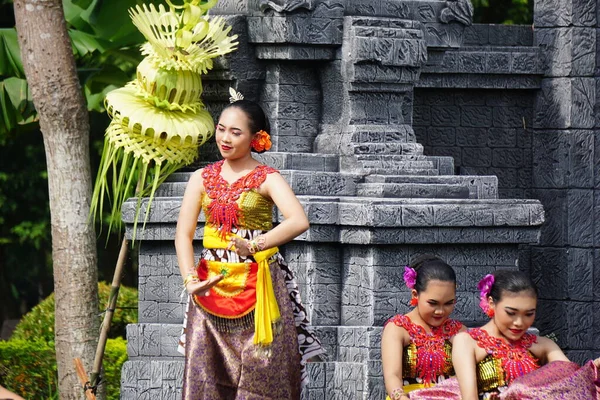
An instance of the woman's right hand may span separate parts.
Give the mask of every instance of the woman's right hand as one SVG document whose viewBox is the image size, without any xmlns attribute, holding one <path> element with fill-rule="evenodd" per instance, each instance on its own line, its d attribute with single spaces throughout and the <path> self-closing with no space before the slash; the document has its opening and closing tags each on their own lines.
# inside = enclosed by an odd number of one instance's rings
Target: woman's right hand
<svg viewBox="0 0 600 400">
<path fill-rule="evenodd" d="M 223 277 L 223 275 L 217 275 L 203 281 L 197 280 L 192 280 L 186 284 L 186 289 L 190 295 L 204 296 L 208 296 L 210 293 L 210 289 L 218 283 Z"/>
</svg>

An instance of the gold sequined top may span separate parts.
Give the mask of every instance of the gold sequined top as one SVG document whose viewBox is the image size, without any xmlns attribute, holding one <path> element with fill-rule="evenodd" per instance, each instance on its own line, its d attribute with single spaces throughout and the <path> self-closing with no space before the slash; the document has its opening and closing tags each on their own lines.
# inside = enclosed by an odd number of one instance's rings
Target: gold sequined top
<svg viewBox="0 0 600 400">
<path fill-rule="evenodd" d="M 264 231 L 272 229 L 272 218 L 273 202 L 259 194 L 258 189 L 266 179 L 268 174 L 278 171 L 265 165 L 258 165 L 252 170 L 232 183 L 227 182 L 221 175 L 221 169 L 224 161 L 219 161 L 204 168 L 202 172 L 204 191 L 200 200 L 202 209 L 206 217 L 207 225 L 217 229 L 223 239 L 234 229 L 259 230 Z"/>
<path fill-rule="evenodd" d="M 274 203 L 271 200 L 264 197 L 255 189 L 250 190 L 242 193 L 237 201 L 239 209 L 238 214 L 240 221 L 238 228 L 242 229 L 267 231 L 272 228 L 273 210 Z M 207 216 L 208 208 L 213 199 L 203 193 L 201 201 L 202 209 Z"/>
<path fill-rule="evenodd" d="M 477 386 L 479 392 L 489 392 L 496 391 L 500 387 L 507 386 L 504 377 L 504 373 L 501 364 L 501 360 L 490 355 L 488 355 L 476 365 Z"/>
<path fill-rule="evenodd" d="M 418 376 L 417 365 L 417 347 L 413 341 L 408 346 L 403 349 L 402 370 L 403 379 L 413 378 Z M 442 375 L 446 378 L 455 375 L 452 363 L 449 362 L 445 363 Z M 444 350 L 447 360 L 451 360 L 452 346 L 449 340 L 446 340 L 444 344 Z"/>
</svg>

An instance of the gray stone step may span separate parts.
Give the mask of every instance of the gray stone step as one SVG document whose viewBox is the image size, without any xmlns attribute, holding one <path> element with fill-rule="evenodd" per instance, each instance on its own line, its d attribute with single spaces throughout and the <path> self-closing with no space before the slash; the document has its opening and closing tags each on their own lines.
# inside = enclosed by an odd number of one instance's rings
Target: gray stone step
<svg viewBox="0 0 600 400">
<path fill-rule="evenodd" d="M 376 198 L 380 197 L 389 198 L 413 198 L 466 199 L 471 198 L 469 187 L 458 184 L 442 184 L 420 183 L 363 183 L 358 185 L 357 195 L 364 197 L 372 197 Z"/>
<path fill-rule="evenodd" d="M 388 154 L 401 155 L 416 154 L 418 155 L 423 154 L 423 146 L 418 143 L 366 143 L 362 144 L 353 144 L 354 154 L 371 154 L 375 155 L 380 154 Z"/>
<path fill-rule="evenodd" d="M 365 143 L 395 143 L 399 142 L 408 143 L 417 142 L 412 127 L 404 125 L 386 125 L 384 126 L 354 126 L 354 132 L 351 137 L 351 141 L 358 144 Z"/>
<path fill-rule="evenodd" d="M 398 175 L 415 176 L 424 176 L 422 175 L 431 176 L 435 176 L 440 174 L 439 170 L 431 168 L 424 169 L 422 168 L 418 169 L 414 168 L 394 168 L 394 169 L 379 167 L 374 167 L 372 168 L 363 168 L 363 172 L 366 174 L 384 175 L 388 174 L 396 176 Z"/>
<path fill-rule="evenodd" d="M 369 365 L 358 362 L 312 362 L 307 364 L 307 370 L 309 377 L 309 383 L 302 389 L 301 400 L 327 399 L 332 400 L 385 398 L 382 376 L 369 376 Z M 142 360 L 127 360 L 122 367 L 120 400 L 152 399 L 157 400 L 180 400 L 182 396 L 182 389 L 184 369 L 184 360 L 168 360 L 162 359 Z"/>
<path fill-rule="evenodd" d="M 335 154 L 307 153 L 267 152 L 259 154 L 253 154 L 254 158 L 270 166 L 279 170 L 303 170 L 325 172 L 334 172 L 339 171 L 339 156 Z"/>
<path fill-rule="evenodd" d="M 469 198 L 476 199 L 498 199 L 498 178 L 495 176 L 477 176 L 459 175 L 419 176 L 397 175 L 369 175 L 365 177 L 365 183 L 414 184 L 430 184 L 434 185 L 439 184 L 455 184 L 469 187 Z"/>
<path fill-rule="evenodd" d="M 307 364 L 310 380 L 303 392 L 302 399 L 363 399 L 378 398 L 375 393 L 382 394 L 383 387 L 380 358 L 380 345 L 381 327 L 361 326 L 342 327 L 338 326 L 314 326 L 315 331 L 321 340 L 328 353 L 324 362 L 312 362 Z M 176 350 L 181 332 L 181 324 L 138 323 L 127 326 L 127 340 L 128 360 L 122 368 L 122 387 L 121 399 L 138 399 L 141 392 L 152 392 L 158 399 L 181 399 L 184 364 L 183 356 Z"/>
<path fill-rule="evenodd" d="M 280 170 L 281 175 L 285 178 L 297 195 L 352 196 L 356 195 L 357 184 L 363 180 L 363 174 L 332 172 L 301 170 Z M 183 196 L 187 182 L 191 173 L 176 173 L 170 176 L 157 190 L 156 196 L 163 197 L 178 197 Z"/>
<path fill-rule="evenodd" d="M 452 157 L 444 156 L 429 156 L 413 154 L 411 155 L 401 155 L 381 154 L 375 155 L 363 154 L 355 155 L 356 160 L 362 165 L 364 170 L 373 173 L 372 170 L 377 168 L 389 171 L 402 170 L 410 169 L 417 170 L 434 169 L 438 171 L 440 175 L 454 175 L 454 161 Z M 340 165 L 346 165 L 343 160 Z M 390 172 L 386 172 L 388 175 Z"/>
</svg>

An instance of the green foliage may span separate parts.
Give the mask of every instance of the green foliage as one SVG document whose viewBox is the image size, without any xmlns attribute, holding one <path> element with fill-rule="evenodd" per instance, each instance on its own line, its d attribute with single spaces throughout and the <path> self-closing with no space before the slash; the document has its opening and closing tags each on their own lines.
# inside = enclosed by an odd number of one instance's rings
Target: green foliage
<svg viewBox="0 0 600 400">
<path fill-rule="evenodd" d="M 11 338 L 19 340 L 40 341 L 51 343 L 54 341 L 54 293 L 36 306 L 19 321 Z M 113 316 L 109 333 L 109 337 L 115 338 L 125 336 L 125 329 L 127 324 L 132 324 L 137 322 L 137 290 L 135 289 L 121 286 L 117 301 L 117 307 Z M 102 311 L 107 307 L 110 290 L 110 285 L 100 281 L 99 286 L 99 298 Z"/>
<path fill-rule="evenodd" d="M 528 25 L 532 24 L 533 20 L 533 0 L 471 0 L 474 7 L 474 17 L 473 19 L 475 23 L 505 24 Z"/>
<path fill-rule="evenodd" d="M 3 386 L 27 399 L 43 399 L 52 398 L 57 390 L 57 369 L 53 345 L 42 341 L 18 340 L 0 341 L 0 381 Z"/>
<path fill-rule="evenodd" d="M 57 371 L 54 344 L 47 342 L 13 338 L 8 341 L 0 341 L 0 384 L 10 390 L 27 399 L 58 399 L 57 390 Z M 120 396 L 120 374 L 123 363 L 127 360 L 126 341 L 122 338 L 108 339 L 103 363 L 104 369 L 103 379 L 106 384 L 107 400 L 118 400 Z"/>
</svg>

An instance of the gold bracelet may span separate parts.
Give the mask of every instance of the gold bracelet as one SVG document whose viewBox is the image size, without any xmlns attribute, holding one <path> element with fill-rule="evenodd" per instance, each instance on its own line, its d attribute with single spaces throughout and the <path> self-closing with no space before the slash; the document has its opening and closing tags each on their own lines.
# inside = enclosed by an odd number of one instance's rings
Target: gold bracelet
<svg viewBox="0 0 600 400">
<path fill-rule="evenodd" d="M 183 282 L 183 286 L 186 287 L 188 283 L 196 281 L 199 281 L 199 279 L 198 275 L 189 273 L 191 274 L 189 274 L 187 275 Z"/>
<path fill-rule="evenodd" d="M 255 254 L 259 248 L 257 242 L 254 240 L 249 240 L 251 241 L 247 241 L 247 246 L 246 246 L 250 254 Z"/>
<path fill-rule="evenodd" d="M 257 244 L 257 249 L 261 251 L 265 249 L 266 245 L 266 238 L 264 235 L 260 235 L 255 238 L 256 246 Z"/>
<path fill-rule="evenodd" d="M 402 387 L 392 390 L 390 395 L 390 399 L 393 400 L 401 400 L 403 396 L 404 397 L 408 397 L 404 391 Z"/>
</svg>

